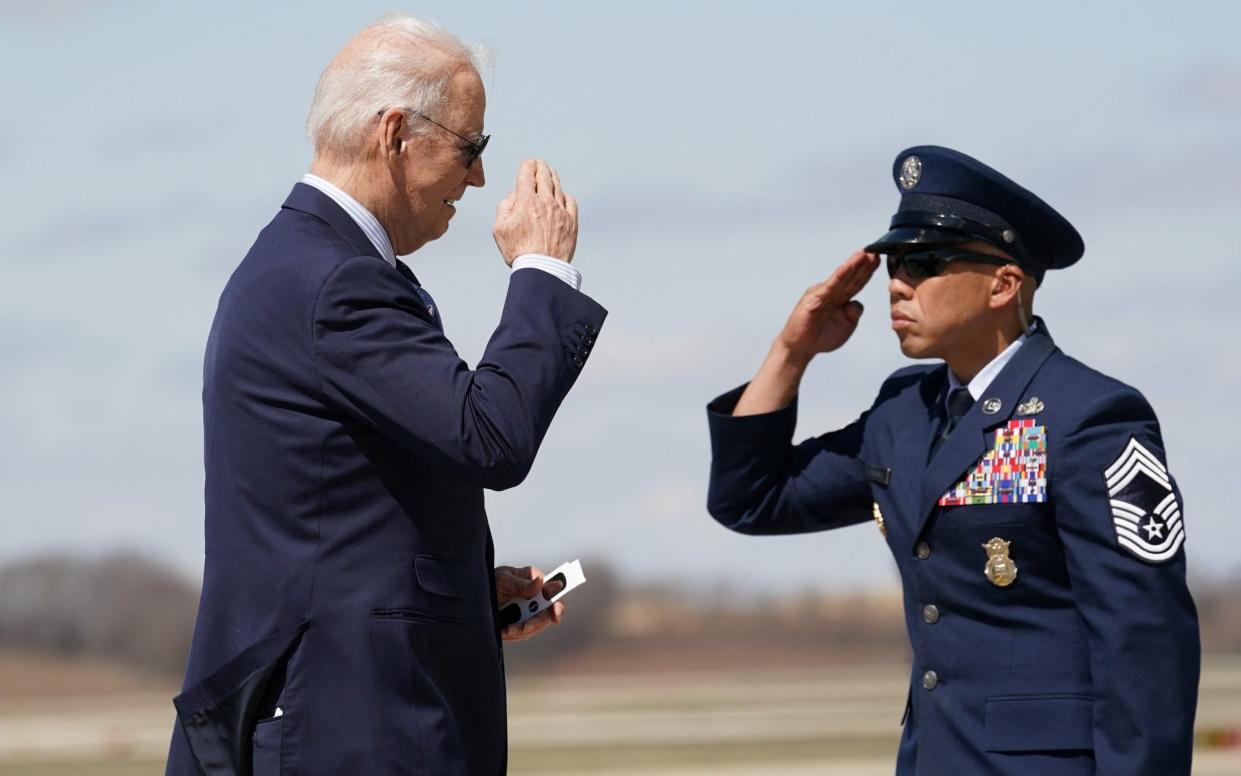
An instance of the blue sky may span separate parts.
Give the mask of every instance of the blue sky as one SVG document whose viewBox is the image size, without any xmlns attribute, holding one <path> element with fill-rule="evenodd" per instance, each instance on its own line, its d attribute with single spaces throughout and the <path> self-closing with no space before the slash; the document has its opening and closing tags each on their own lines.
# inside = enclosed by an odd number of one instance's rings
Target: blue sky
<svg viewBox="0 0 1241 776">
<path fill-rule="evenodd" d="M 1241 288 L 1235 240 L 1241 206 L 1241 5 L 1230 3 L 747 3 L 169 3 L 12 0 L 0 3 L 0 80 L 9 120 L 0 123 L 0 212 L 5 213 L 0 261 L 0 421 L 8 436 L 0 455 L 5 517 L 0 559 L 48 549 L 95 551 L 135 545 L 196 575 L 202 558 L 201 354 L 218 295 L 233 268 L 310 160 L 303 120 L 318 73 L 349 35 L 393 7 L 423 14 L 490 50 L 487 188 L 469 192 L 448 234 L 409 259 L 445 314 L 449 334 L 468 361 L 476 361 L 498 316 L 507 276 L 489 235 L 493 212 L 524 156 L 547 157 L 582 204 L 582 232 L 577 259 L 587 291 L 612 311 L 594 357 L 560 415 L 526 484 L 488 499 L 501 560 L 554 566 L 571 557 L 604 557 L 634 578 L 671 575 L 701 586 L 845 589 L 897 584 L 887 549 L 870 524 L 810 537 L 755 539 L 728 534 L 706 515 L 706 400 L 749 377 L 800 291 L 883 230 L 898 198 L 888 173 L 897 151 L 922 142 L 953 146 L 992 164 L 1044 197 L 1079 226 L 1088 249 L 1080 265 L 1049 277 L 1036 304 L 1064 351 L 1141 388 L 1160 414 L 1171 469 L 1184 491 L 1191 568 L 1215 576 L 1240 569 L 1241 524 L 1233 518 L 1231 482 L 1241 381 L 1232 310 Z M 847 422 L 868 405 L 882 377 L 905 363 L 886 324 L 884 287 L 875 282 L 860 295 L 870 310 L 849 346 L 816 362 L 804 386 L 799 438 Z"/>
</svg>

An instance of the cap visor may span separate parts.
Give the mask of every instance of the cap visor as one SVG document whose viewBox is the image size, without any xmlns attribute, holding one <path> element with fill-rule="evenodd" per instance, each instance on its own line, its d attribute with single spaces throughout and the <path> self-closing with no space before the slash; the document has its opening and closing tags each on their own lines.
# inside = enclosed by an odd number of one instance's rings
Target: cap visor
<svg viewBox="0 0 1241 776">
<path fill-rule="evenodd" d="M 874 242 L 864 248 L 867 252 L 884 254 L 916 248 L 958 244 L 975 238 L 961 232 L 915 227 L 899 227 L 891 230 Z"/>
</svg>

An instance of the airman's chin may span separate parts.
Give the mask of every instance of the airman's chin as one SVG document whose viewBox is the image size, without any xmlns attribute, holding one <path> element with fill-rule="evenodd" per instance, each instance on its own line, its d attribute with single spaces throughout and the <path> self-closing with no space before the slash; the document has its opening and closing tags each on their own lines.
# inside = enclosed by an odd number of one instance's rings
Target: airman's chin
<svg viewBox="0 0 1241 776">
<path fill-rule="evenodd" d="M 899 346 L 903 355 L 912 359 L 921 359 L 934 358 L 933 354 L 929 353 L 925 343 L 920 342 L 918 338 L 909 334 L 904 334 L 898 333 Z"/>
</svg>

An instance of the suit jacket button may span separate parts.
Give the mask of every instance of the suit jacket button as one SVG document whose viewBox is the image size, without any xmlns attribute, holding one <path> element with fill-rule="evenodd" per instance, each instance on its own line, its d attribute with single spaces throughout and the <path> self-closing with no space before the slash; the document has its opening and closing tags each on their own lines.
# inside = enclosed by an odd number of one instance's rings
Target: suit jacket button
<svg viewBox="0 0 1241 776">
<path fill-rule="evenodd" d="M 938 683 L 938 677 L 936 672 L 932 670 L 926 670 L 921 677 L 921 683 L 923 688 L 929 691 L 935 689 Z"/>
<path fill-rule="evenodd" d="M 940 613 L 937 606 L 933 604 L 927 604 L 922 611 L 922 615 L 925 623 L 932 624 L 937 623 L 940 617 Z"/>
<path fill-rule="evenodd" d="M 917 545 L 915 550 L 917 558 L 924 560 L 930 557 L 931 553 L 931 546 L 926 542 L 919 542 Z"/>
</svg>

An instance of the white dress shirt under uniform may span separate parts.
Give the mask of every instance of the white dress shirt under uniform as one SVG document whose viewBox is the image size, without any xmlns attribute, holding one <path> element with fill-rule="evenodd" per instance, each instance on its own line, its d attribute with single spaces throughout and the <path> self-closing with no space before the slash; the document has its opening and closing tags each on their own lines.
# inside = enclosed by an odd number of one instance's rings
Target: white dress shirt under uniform
<svg viewBox="0 0 1241 776">
<path fill-rule="evenodd" d="M 362 230 L 389 264 L 396 267 L 396 255 L 388 236 L 376 217 L 350 195 L 329 181 L 307 172 L 300 181 L 322 192 L 342 208 Z M 527 253 L 517 257 L 512 264 L 512 271 L 527 269 L 537 269 L 551 274 L 579 291 L 582 279 L 580 272 L 568 262 L 540 254 Z"/>
<path fill-rule="evenodd" d="M 1022 334 L 1003 351 L 979 371 L 969 383 L 965 386 L 975 401 L 983 397 L 984 393 L 995 378 L 1012 358 L 1026 339 L 1026 335 Z M 948 371 L 949 389 L 945 396 L 951 395 L 952 391 L 963 386 L 950 367 Z"/>
</svg>

